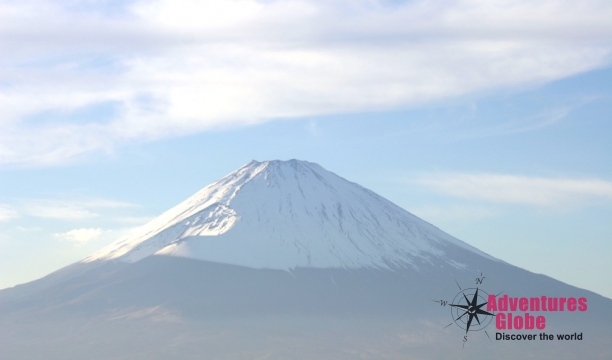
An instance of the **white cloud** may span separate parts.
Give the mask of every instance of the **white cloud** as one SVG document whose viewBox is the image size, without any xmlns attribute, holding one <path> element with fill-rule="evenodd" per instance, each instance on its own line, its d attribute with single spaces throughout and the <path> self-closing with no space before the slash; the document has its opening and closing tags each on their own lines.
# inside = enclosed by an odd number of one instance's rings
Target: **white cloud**
<svg viewBox="0 0 612 360">
<path fill-rule="evenodd" d="M 491 174 L 439 174 L 422 176 L 412 181 L 430 188 L 440 193 L 456 197 L 502 203 L 526 204 L 541 206 L 549 206 L 577 204 L 592 200 L 603 200 L 608 201 L 612 200 L 612 182 L 598 179 L 545 178 L 509 175 Z"/>
<path fill-rule="evenodd" d="M 81 245 L 96 239 L 103 233 L 102 229 L 98 228 L 82 228 L 80 229 L 76 229 L 63 233 L 58 233 L 54 234 L 54 237 Z"/>
<path fill-rule="evenodd" d="M 571 111 L 588 102 L 594 99 L 588 99 L 573 104 L 569 104 L 556 108 L 551 108 L 540 113 L 534 114 L 524 118 L 519 117 L 512 120 L 499 123 L 488 124 L 478 123 L 470 127 L 465 127 L 461 130 L 452 132 L 454 137 L 463 139 L 488 137 L 506 134 L 515 134 L 533 131 L 554 125 L 565 118 Z"/>
<path fill-rule="evenodd" d="M 66 220 L 80 220 L 98 217 L 100 215 L 94 210 L 104 208 L 116 208 L 137 207 L 138 205 L 129 203 L 97 198 L 92 199 L 78 200 L 33 199 L 22 200 L 20 206 L 24 214 L 35 217 L 55 219 Z"/>
<path fill-rule="evenodd" d="M 93 198 L 89 199 L 72 201 L 72 203 L 81 206 L 85 207 L 98 208 L 133 208 L 141 206 L 136 204 L 120 201 L 118 201 L 100 198 Z"/>
<path fill-rule="evenodd" d="M 156 218 L 155 216 L 122 216 L 124 217 L 119 217 L 114 219 L 116 222 L 130 225 L 134 225 L 139 226 L 147 223 L 152 220 Z"/>
<path fill-rule="evenodd" d="M 18 212 L 13 208 L 11 206 L 5 205 L 0 204 L 0 222 L 3 221 L 7 221 L 12 219 L 18 217 Z"/>
<path fill-rule="evenodd" d="M 434 224 L 437 224 L 450 221 L 459 221 L 463 222 L 480 220 L 498 216 L 499 212 L 498 210 L 490 207 L 479 205 L 449 205 L 445 206 L 429 205 L 422 205 L 424 206 L 413 207 L 409 208 L 410 212 L 421 218 Z"/>
<path fill-rule="evenodd" d="M 95 213 L 83 208 L 69 204 L 55 204 L 33 203 L 26 206 L 25 210 L 28 215 L 36 217 L 45 218 L 67 220 L 77 220 L 97 217 L 99 215 Z"/>
<path fill-rule="evenodd" d="M 34 227 L 30 227 L 16 226 L 15 229 L 21 232 L 37 232 L 42 230 L 42 228 L 36 226 Z"/>
<path fill-rule="evenodd" d="M 207 130 L 211 128 L 243 125 L 290 117 L 391 108 L 491 88 L 552 80 L 605 65 L 612 49 L 612 4 L 608 1 L 494 1 L 460 0 L 441 3 L 419 0 L 390 5 L 375 0 L 328 1 L 172 0 L 130 2 L 116 15 L 109 15 L 104 2 L 74 11 L 75 1 L 69 8 L 48 0 L 0 1 L 0 109 L 0 164 L 54 165 L 96 151 L 112 151 L 115 145 L 136 139 L 148 140 Z M 117 105 L 115 113 L 96 122 L 73 114 L 89 106 L 110 102 Z"/>
</svg>

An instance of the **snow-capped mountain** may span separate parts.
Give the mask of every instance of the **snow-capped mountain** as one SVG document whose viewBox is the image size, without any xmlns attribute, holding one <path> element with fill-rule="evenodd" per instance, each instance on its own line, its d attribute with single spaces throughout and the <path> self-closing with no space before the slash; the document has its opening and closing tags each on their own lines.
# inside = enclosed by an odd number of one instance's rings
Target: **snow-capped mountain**
<svg viewBox="0 0 612 360">
<path fill-rule="evenodd" d="M 491 257 L 442 231 L 367 189 L 344 179 L 314 163 L 296 160 L 259 162 L 252 161 L 220 180 L 206 187 L 191 197 L 150 222 L 84 260 L 86 262 L 115 259 L 132 263 L 153 254 L 170 255 L 256 268 L 291 269 L 298 267 L 335 268 L 389 268 L 414 266 L 433 257 L 445 259 L 450 265 L 463 266 L 447 255 L 447 248 L 459 247 L 491 259 Z"/>
<path fill-rule="evenodd" d="M 366 189 L 307 161 L 281 161 L 251 162 L 199 192 L 157 218 L 83 260 L 59 270 L 39 280 L 0 291 L 0 359 L 4 360 L 217 359 L 330 359 L 420 359 L 433 360 L 466 357 L 473 359 L 611 359 L 609 335 L 612 331 L 612 301 L 601 296 L 516 267 L 488 255 L 451 236 Z M 456 291 L 477 287 L 483 293 L 528 297 L 588 298 L 588 312 L 546 312 L 546 334 L 582 334 L 584 341 L 501 342 L 492 339 L 496 330 L 492 324 L 487 335 L 450 326 L 456 320 L 447 302 L 465 297 Z M 464 350 L 464 336 L 471 338 Z"/>
</svg>

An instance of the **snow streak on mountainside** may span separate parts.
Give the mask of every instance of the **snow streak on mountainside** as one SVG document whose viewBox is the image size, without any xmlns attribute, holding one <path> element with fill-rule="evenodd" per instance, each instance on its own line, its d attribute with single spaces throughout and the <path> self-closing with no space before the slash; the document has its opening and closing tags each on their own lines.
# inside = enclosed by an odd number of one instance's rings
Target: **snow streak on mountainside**
<svg viewBox="0 0 612 360">
<path fill-rule="evenodd" d="M 299 267 L 336 268 L 392 268 L 409 266 L 418 267 L 418 263 L 437 257 L 454 266 L 462 266 L 452 260 L 452 253 L 460 248 L 491 259 L 491 257 L 447 234 L 363 187 L 342 178 L 313 163 L 295 160 L 283 161 L 251 162 L 220 180 L 206 187 L 185 201 L 82 261 L 115 260 L 134 262 L 154 254 L 164 254 L 256 268 L 264 268 L 290 270 Z"/>
</svg>

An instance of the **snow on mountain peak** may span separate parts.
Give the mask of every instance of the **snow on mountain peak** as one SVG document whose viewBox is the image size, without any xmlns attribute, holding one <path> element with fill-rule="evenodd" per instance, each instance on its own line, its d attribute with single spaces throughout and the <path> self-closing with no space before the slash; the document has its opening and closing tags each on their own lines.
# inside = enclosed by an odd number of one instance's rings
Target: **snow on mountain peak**
<svg viewBox="0 0 612 360">
<path fill-rule="evenodd" d="M 486 257 L 491 257 L 443 232 L 367 189 L 344 179 L 314 163 L 296 160 L 282 161 L 275 160 L 262 162 L 252 161 L 218 181 L 207 186 L 186 200 L 153 220 L 85 259 L 84 262 L 116 259 L 122 261 L 133 262 L 154 254 L 171 255 L 256 268 L 291 269 L 298 267 L 337 268 L 353 268 L 364 267 L 387 268 L 415 266 L 417 259 L 426 260 L 432 257 L 444 258 L 452 266 L 458 266 L 446 253 L 448 246 L 453 245 Z"/>
</svg>

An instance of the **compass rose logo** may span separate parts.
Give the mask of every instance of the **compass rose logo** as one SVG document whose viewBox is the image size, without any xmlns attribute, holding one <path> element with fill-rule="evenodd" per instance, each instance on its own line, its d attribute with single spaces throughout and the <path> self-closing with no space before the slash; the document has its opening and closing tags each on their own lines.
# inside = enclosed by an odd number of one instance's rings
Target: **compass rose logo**
<svg viewBox="0 0 612 360">
<path fill-rule="evenodd" d="M 478 331 L 484 329 L 491 322 L 495 315 L 482 309 L 487 303 L 488 294 L 484 291 L 478 288 L 462 289 L 455 297 L 450 305 L 454 323 L 466 331 L 466 335 L 470 331 Z"/>
<path fill-rule="evenodd" d="M 455 281 L 460 290 L 450 302 L 446 300 L 431 300 L 440 303 L 441 306 L 449 306 L 450 308 L 453 321 L 444 328 L 455 324 L 465 331 L 463 343 L 467 342 L 468 332 L 471 332 L 483 330 L 487 337 L 491 340 L 490 336 L 485 329 L 492 321 L 495 317 L 494 313 L 489 312 L 484 309 L 488 302 L 488 295 L 481 287 L 467 288 L 462 288 L 455 278 Z M 476 278 L 476 285 L 482 285 L 485 278 L 481 273 L 480 277 Z"/>
</svg>

